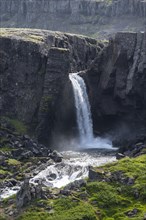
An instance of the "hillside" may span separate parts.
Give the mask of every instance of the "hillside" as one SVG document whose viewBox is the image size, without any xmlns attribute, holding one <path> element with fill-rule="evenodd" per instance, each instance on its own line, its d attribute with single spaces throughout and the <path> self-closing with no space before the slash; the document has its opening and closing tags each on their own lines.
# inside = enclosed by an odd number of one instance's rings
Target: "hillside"
<svg viewBox="0 0 146 220">
<path fill-rule="evenodd" d="M 32 0 L 25 0 L 21 1 L 13 0 L 8 0 L 6 1 L 0 0 L 0 9 L 1 13 L 0 15 L 1 27 L 15 27 L 47 29 L 57 31 L 62 31 L 87 35 L 98 38 L 107 38 L 111 36 L 118 31 L 144 31 L 145 27 L 146 9 L 146 1 L 138 0 L 72 0 L 38 0 L 40 1 Z"/>
</svg>

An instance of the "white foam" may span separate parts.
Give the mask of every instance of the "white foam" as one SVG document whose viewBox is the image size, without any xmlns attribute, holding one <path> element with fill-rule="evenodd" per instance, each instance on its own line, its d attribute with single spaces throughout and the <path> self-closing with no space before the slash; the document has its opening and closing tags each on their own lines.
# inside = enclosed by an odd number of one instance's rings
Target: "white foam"
<svg viewBox="0 0 146 220">
<path fill-rule="evenodd" d="M 76 152 L 68 151 L 70 152 L 63 152 L 64 157 L 71 157 L 68 159 L 63 159 L 62 163 L 52 165 L 48 167 L 33 178 L 29 181 L 34 184 L 36 184 L 40 179 L 44 185 L 47 186 L 60 188 L 76 180 L 82 179 L 88 177 L 89 170 L 89 166 L 99 166 L 109 162 L 112 162 L 116 160 L 115 156 L 97 156 L 95 153 L 95 156 L 89 155 L 88 153 Z M 49 177 L 53 174 L 55 174 L 56 178 L 52 180 L 51 181 Z"/>
<path fill-rule="evenodd" d="M 78 129 L 79 133 L 79 139 L 78 143 L 79 147 L 86 148 L 98 148 L 113 149 L 112 147 L 112 143 L 109 139 L 105 138 L 99 138 L 101 137 L 95 138 L 94 139 L 93 130 L 93 123 L 91 114 L 91 110 L 88 96 L 85 82 L 84 82 L 83 78 L 78 75 L 78 73 L 71 73 L 69 76 L 70 79 L 72 84 L 74 95 L 76 112 Z"/>
<path fill-rule="evenodd" d="M 112 162 L 116 160 L 115 156 L 110 155 L 104 156 L 99 153 L 93 153 L 91 154 L 87 152 L 63 151 L 65 152 L 62 152 L 64 158 L 62 162 L 60 163 L 55 163 L 49 166 L 44 170 L 40 172 L 34 177 L 30 179 L 30 183 L 37 185 L 39 180 L 40 181 L 42 182 L 44 186 L 54 188 L 60 188 L 76 180 L 83 179 L 87 177 L 88 177 L 89 170 L 89 166 L 92 166 L 97 167 L 107 163 Z M 6 188 L 2 190 L 1 191 L 0 195 L 0 199 L 3 199 L 11 196 L 15 194 L 19 191 L 20 187 L 21 186 L 15 186 L 17 187 Z M 50 178 L 53 173 L 54 178 Z"/>
</svg>

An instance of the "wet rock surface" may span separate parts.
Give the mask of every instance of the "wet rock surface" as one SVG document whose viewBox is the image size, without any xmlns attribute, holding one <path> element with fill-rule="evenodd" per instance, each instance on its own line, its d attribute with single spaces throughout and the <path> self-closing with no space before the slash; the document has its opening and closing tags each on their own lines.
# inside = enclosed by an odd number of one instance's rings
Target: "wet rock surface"
<svg viewBox="0 0 146 220">
<path fill-rule="evenodd" d="M 55 161 L 53 162 L 61 162 L 63 157 L 61 153 L 60 153 L 55 150 L 53 152 L 49 154 L 49 157 Z"/>
</svg>

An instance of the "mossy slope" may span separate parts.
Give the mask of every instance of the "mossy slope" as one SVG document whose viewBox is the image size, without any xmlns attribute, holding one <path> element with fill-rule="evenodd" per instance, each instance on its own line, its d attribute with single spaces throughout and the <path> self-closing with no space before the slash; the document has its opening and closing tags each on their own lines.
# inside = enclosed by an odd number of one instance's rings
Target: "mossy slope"
<svg viewBox="0 0 146 220">
<path fill-rule="evenodd" d="M 105 181 L 96 181 L 92 182 L 88 181 L 87 186 L 77 191 L 72 191 L 70 196 L 64 196 L 59 194 L 58 199 L 43 200 L 34 202 L 31 207 L 27 208 L 23 214 L 16 219 L 19 220 L 81 220 L 140 220 L 144 220 L 146 215 L 146 155 L 143 155 L 136 158 L 126 158 L 117 162 L 101 167 L 105 174 Z M 116 172 L 122 172 L 122 178 L 127 178 L 125 177 L 133 178 L 133 183 L 131 184 L 117 180 L 111 178 L 107 179 L 107 175 L 112 176 Z M 44 203 L 42 207 L 40 207 L 40 203 Z"/>
</svg>

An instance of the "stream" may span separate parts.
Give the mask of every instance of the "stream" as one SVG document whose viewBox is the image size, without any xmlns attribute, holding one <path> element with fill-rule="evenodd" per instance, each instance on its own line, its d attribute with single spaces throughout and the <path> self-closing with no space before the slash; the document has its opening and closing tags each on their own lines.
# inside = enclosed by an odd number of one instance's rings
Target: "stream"
<svg viewBox="0 0 146 220">
<path fill-rule="evenodd" d="M 37 184 L 39 180 L 42 180 L 43 185 L 51 187 L 55 187 L 60 188 L 76 180 L 82 179 L 88 177 L 89 170 L 89 166 L 95 166 L 97 167 L 109 162 L 112 162 L 116 160 L 115 156 L 113 151 L 108 152 L 108 154 L 103 151 L 99 151 L 92 149 L 94 150 L 80 152 L 68 151 L 66 151 L 62 152 L 63 158 L 64 158 L 62 162 L 60 163 L 54 164 L 48 167 L 33 178 L 29 181 L 32 182 L 30 183 Z"/>
<path fill-rule="evenodd" d="M 87 177 L 88 177 L 89 170 L 89 166 L 92 166 L 97 167 L 111 162 L 116 161 L 115 152 L 115 150 L 99 149 L 84 149 L 86 150 L 76 151 L 64 151 L 60 153 L 64 156 L 62 162 L 58 163 L 51 162 L 53 163 L 45 169 L 41 171 L 36 175 L 32 178 L 30 179 L 30 183 L 36 185 L 40 182 L 41 182 L 43 186 L 54 188 L 60 188 L 76 180 L 83 179 Z M 3 199 L 13 195 L 17 193 L 20 189 L 21 185 L 13 187 L 9 187 L 2 189 L 1 188 L 0 199 Z"/>
</svg>

